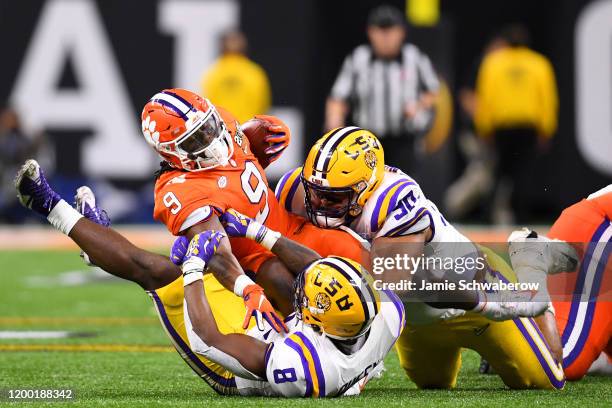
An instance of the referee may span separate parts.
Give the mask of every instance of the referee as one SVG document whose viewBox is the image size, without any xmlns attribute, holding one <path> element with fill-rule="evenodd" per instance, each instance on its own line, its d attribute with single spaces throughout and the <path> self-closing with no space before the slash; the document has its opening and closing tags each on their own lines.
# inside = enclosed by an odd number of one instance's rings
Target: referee
<svg viewBox="0 0 612 408">
<path fill-rule="evenodd" d="M 373 9 L 368 16 L 367 25 L 368 44 L 360 45 L 346 57 L 326 103 L 326 117 L 325 126 L 327 130 L 346 125 L 348 113 L 352 113 L 352 122 L 358 126 L 372 130 L 381 140 L 385 149 L 385 163 L 410 172 L 415 170 L 415 144 L 420 136 L 426 132 L 433 118 L 433 106 L 439 85 L 437 76 L 428 57 L 415 46 L 404 42 L 406 35 L 405 17 L 397 8 L 385 5 Z"/>
</svg>

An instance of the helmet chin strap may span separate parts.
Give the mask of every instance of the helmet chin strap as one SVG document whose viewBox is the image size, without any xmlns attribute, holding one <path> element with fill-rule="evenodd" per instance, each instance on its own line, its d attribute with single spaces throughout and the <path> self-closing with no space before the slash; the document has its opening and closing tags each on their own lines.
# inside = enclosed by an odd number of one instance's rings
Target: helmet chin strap
<svg viewBox="0 0 612 408">
<path fill-rule="evenodd" d="M 316 217 L 318 225 L 324 225 L 328 228 L 336 228 L 342 226 L 345 222 L 345 218 L 334 218 L 325 216 L 317 215 Z"/>
</svg>

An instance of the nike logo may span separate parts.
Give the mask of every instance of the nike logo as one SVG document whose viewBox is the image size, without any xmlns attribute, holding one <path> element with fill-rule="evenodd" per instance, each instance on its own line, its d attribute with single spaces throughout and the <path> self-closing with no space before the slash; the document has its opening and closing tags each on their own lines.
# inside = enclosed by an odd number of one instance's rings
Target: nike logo
<svg viewBox="0 0 612 408">
<path fill-rule="evenodd" d="M 487 323 L 487 324 L 479 328 L 474 328 L 474 333 L 476 336 L 480 336 L 487 330 L 490 325 L 490 323 Z"/>
</svg>

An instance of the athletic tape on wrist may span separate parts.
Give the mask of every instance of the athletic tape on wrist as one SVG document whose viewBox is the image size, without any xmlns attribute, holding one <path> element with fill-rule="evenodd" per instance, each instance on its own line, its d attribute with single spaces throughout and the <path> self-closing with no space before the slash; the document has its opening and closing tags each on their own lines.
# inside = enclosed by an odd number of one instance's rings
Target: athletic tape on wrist
<svg viewBox="0 0 612 408">
<path fill-rule="evenodd" d="M 282 235 L 279 232 L 271 230 L 266 228 L 266 232 L 260 244 L 264 247 L 269 250 L 271 250 L 274 245 Z"/>
<path fill-rule="evenodd" d="M 49 214 L 47 218 L 48 222 L 58 230 L 66 235 L 68 235 L 77 222 L 84 216 L 73 208 L 64 200 L 60 200 Z"/>
<path fill-rule="evenodd" d="M 256 283 L 247 276 L 243 274 L 239 276 L 238 277 L 235 282 L 233 292 L 238 296 L 243 297 L 243 294 L 245 287 Z"/>
<path fill-rule="evenodd" d="M 203 259 L 193 256 L 188 259 L 182 264 L 183 278 L 183 285 L 186 286 L 194 282 L 203 278 L 203 271 L 206 265 Z"/>
</svg>

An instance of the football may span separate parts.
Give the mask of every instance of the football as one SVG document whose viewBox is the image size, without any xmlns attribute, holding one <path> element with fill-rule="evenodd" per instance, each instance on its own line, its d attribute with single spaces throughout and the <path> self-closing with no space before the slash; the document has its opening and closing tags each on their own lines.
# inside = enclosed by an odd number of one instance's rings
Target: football
<svg viewBox="0 0 612 408">
<path fill-rule="evenodd" d="M 253 153 L 256 157 L 263 168 L 267 167 L 270 163 L 265 151 L 271 144 L 264 141 L 264 139 L 268 133 L 267 130 L 268 126 L 274 125 L 270 121 L 260 118 L 253 118 L 242 124 L 241 129 L 249 141 Z"/>
</svg>

